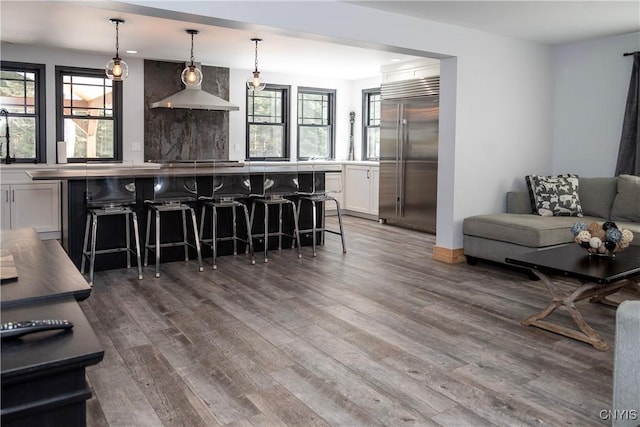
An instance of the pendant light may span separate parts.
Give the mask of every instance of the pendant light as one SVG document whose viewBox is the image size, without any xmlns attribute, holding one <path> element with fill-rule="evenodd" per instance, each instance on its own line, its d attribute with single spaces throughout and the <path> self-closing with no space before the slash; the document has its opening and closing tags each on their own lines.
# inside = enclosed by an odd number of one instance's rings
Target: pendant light
<svg viewBox="0 0 640 427">
<path fill-rule="evenodd" d="M 251 75 L 247 81 L 247 89 L 255 91 L 261 91 L 266 87 L 266 83 L 260 81 L 260 73 L 258 70 L 258 43 L 263 40 L 259 38 L 252 38 L 251 41 L 255 43 L 255 68 Z"/>
<path fill-rule="evenodd" d="M 202 72 L 194 63 L 194 52 L 193 45 L 194 35 L 200 32 L 197 30 L 189 29 L 185 31 L 191 35 L 191 49 L 190 64 L 183 71 L 181 75 L 182 82 L 187 86 L 197 86 L 201 85 L 203 78 Z"/>
<path fill-rule="evenodd" d="M 121 19 L 113 18 L 109 21 L 116 25 L 116 55 L 106 64 L 105 69 L 106 76 L 110 79 L 116 81 L 122 81 L 126 79 L 128 75 L 129 70 L 128 66 L 119 56 L 119 25 L 124 23 L 125 21 Z"/>
</svg>

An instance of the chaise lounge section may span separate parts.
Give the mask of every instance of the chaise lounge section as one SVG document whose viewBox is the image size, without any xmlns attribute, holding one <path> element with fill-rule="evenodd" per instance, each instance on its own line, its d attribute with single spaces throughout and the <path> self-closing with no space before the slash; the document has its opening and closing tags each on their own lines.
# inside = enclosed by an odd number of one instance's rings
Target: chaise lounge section
<svg viewBox="0 0 640 427">
<path fill-rule="evenodd" d="M 629 229 L 635 235 L 631 245 L 640 245 L 640 176 L 622 175 L 618 177 L 579 178 L 578 194 L 583 216 L 542 216 L 534 212 L 530 194 L 526 191 L 514 191 L 506 193 L 506 213 L 478 215 L 466 218 L 463 223 L 463 235 L 464 254 L 471 265 L 480 259 L 504 263 L 505 257 L 573 242 L 574 237 L 570 230 L 573 223 L 580 222 L 584 223 L 614 221 L 619 228 Z"/>
</svg>

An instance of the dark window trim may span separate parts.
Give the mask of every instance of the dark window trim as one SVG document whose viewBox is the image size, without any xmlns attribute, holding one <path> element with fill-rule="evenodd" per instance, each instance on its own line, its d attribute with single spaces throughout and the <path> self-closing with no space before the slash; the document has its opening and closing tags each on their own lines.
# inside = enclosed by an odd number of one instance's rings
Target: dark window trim
<svg viewBox="0 0 640 427">
<path fill-rule="evenodd" d="M 329 94 L 329 111 L 328 118 L 329 124 L 327 125 L 330 129 L 330 140 L 327 160 L 333 160 L 335 157 L 335 136 L 336 104 L 336 89 L 332 89 L 309 87 L 301 87 L 303 86 L 297 88 L 297 94 L 304 93 Z M 296 151 L 298 160 L 310 160 L 311 158 L 307 156 L 303 157 L 300 156 L 300 126 L 311 127 L 315 126 L 324 127 L 326 125 L 300 125 L 297 118 L 296 120 L 297 132 L 297 142 Z M 298 96 L 296 96 L 296 102 L 298 102 Z"/>
<path fill-rule="evenodd" d="M 56 141 L 64 140 L 63 89 L 63 75 L 67 74 L 80 75 L 94 77 L 106 78 L 105 74 L 103 69 L 86 68 L 66 66 L 55 66 L 55 73 L 56 105 Z M 123 82 L 113 81 L 113 110 L 114 132 L 114 158 L 94 158 L 88 159 L 92 162 L 122 162 L 123 144 Z M 86 163 L 88 158 L 68 158 L 69 163 Z"/>
<path fill-rule="evenodd" d="M 35 143 L 36 154 L 35 158 L 19 158 L 15 159 L 15 163 L 46 163 L 46 151 L 47 147 L 46 138 L 46 68 L 45 64 L 28 63 L 8 61 L 0 61 L 0 68 L 13 71 L 21 71 L 34 72 L 36 81 L 36 93 L 37 99 L 35 104 L 37 109 L 36 131 L 36 145 Z M 1 153 L 1 156 L 5 156 L 5 153 Z"/>
<path fill-rule="evenodd" d="M 378 158 L 372 158 L 368 157 L 368 145 L 367 130 L 370 126 L 368 125 L 369 121 L 370 108 L 369 101 L 370 95 L 375 95 L 381 93 L 381 87 L 376 88 L 362 89 L 362 110 L 363 114 L 362 125 L 362 160 L 378 160 Z M 379 125 L 376 127 L 380 127 Z"/>
<path fill-rule="evenodd" d="M 290 158 L 289 131 L 290 116 L 289 97 L 291 86 L 287 85 L 267 84 L 266 85 L 264 90 L 278 90 L 282 91 L 282 124 L 268 123 L 257 123 L 255 124 L 282 126 L 284 138 L 283 145 L 283 156 L 279 157 L 250 157 L 249 133 L 250 125 L 256 123 L 248 121 L 249 111 L 249 97 L 250 91 L 247 87 L 245 102 L 246 110 L 245 121 L 246 125 L 245 134 L 245 159 L 259 161 L 278 161 L 287 160 Z"/>
</svg>

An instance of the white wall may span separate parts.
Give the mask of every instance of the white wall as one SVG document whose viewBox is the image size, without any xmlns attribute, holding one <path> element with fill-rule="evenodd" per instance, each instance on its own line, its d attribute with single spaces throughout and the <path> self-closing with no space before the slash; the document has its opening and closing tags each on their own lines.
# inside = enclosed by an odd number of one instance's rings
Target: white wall
<svg viewBox="0 0 640 427">
<path fill-rule="evenodd" d="M 351 103 L 349 111 L 355 111 L 354 128 L 354 160 L 362 160 L 363 140 L 363 134 L 362 130 L 363 122 L 362 91 L 365 89 L 379 88 L 381 84 L 381 80 L 382 76 L 373 77 L 371 78 L 358 80 L 352 82 L 352 92 Z M 343 159 L 348 159 L 348 134 L 347 136 L 345 149 Z"/>
<path fill-rule="evenodd" d="M 103 55 L 99 55 L 91 53 L 59 49 L 37 47 L 2 43 L 2 60 L 10 61 L 46 64 L 46 119 L 47 163 L 56 163 L 56 114 L 55 91 L 55 65 L 103 69 L 110 57 Z M 144 147 L 144 130 L 143 113 L 144 83 L 143 60 L 134 58 L 122 57 L 129 66 L 129 77 L 124 81 L 123 92 L 123 140 L 123 160 L 131 162 L 144 162 L 143 150 L 133 152 L 134 142 Z"/>
<path fill-rule="evenodd" d="M 626 101 L 633 62 L 633 56 L 624 57 L 622 53 L 640 50 L 640 33 L 632 33 L 624 35 L 561 45 L 553 48 L 554 72 L 554 94 L 555 98 L 553 166 L 553 173 L 576 173 L 582 176 L 614 176 L 619 147 Z"/>
</svg>

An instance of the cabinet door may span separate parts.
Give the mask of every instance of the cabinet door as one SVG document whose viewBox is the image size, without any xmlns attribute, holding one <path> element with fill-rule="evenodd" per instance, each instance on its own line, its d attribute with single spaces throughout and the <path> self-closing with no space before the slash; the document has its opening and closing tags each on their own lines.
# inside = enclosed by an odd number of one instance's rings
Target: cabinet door
<svg viewBox="0 0 640 427">
<path fill-rule="evenodd" d="M 370 213 L 378 216 L 379 210 L 379 183 L 380 171 L 379 167 L 373 166 L 370 169 L 370 189 L 371 193 L 370 202 Z"/>
<path fill-rule="evenodd" d="M 52 183 L 39 183 L 17 184 L 11 185 L 11 228 L 33 227 L 39 232 L 51 232 L 60 230 L 59 209 L 59 182 Z"/>
<path fill-rule="evenodd" d="M 357 212 L 366 213 L 370 213 L 370 168 L 366 166 L 347 165 L 345 169 L 346 170 L 345 179 L 345 209 L 351 210 Z"/>
<path fill-rule="evenodd" d="M 0 185 L 1 192 L 0 197 L 1 197 L 0 204 L 1 208 L 0 213 L 0 225 L 2 230 L 7 230 L 11 228 L 11 185 Z"/>
</svg>

